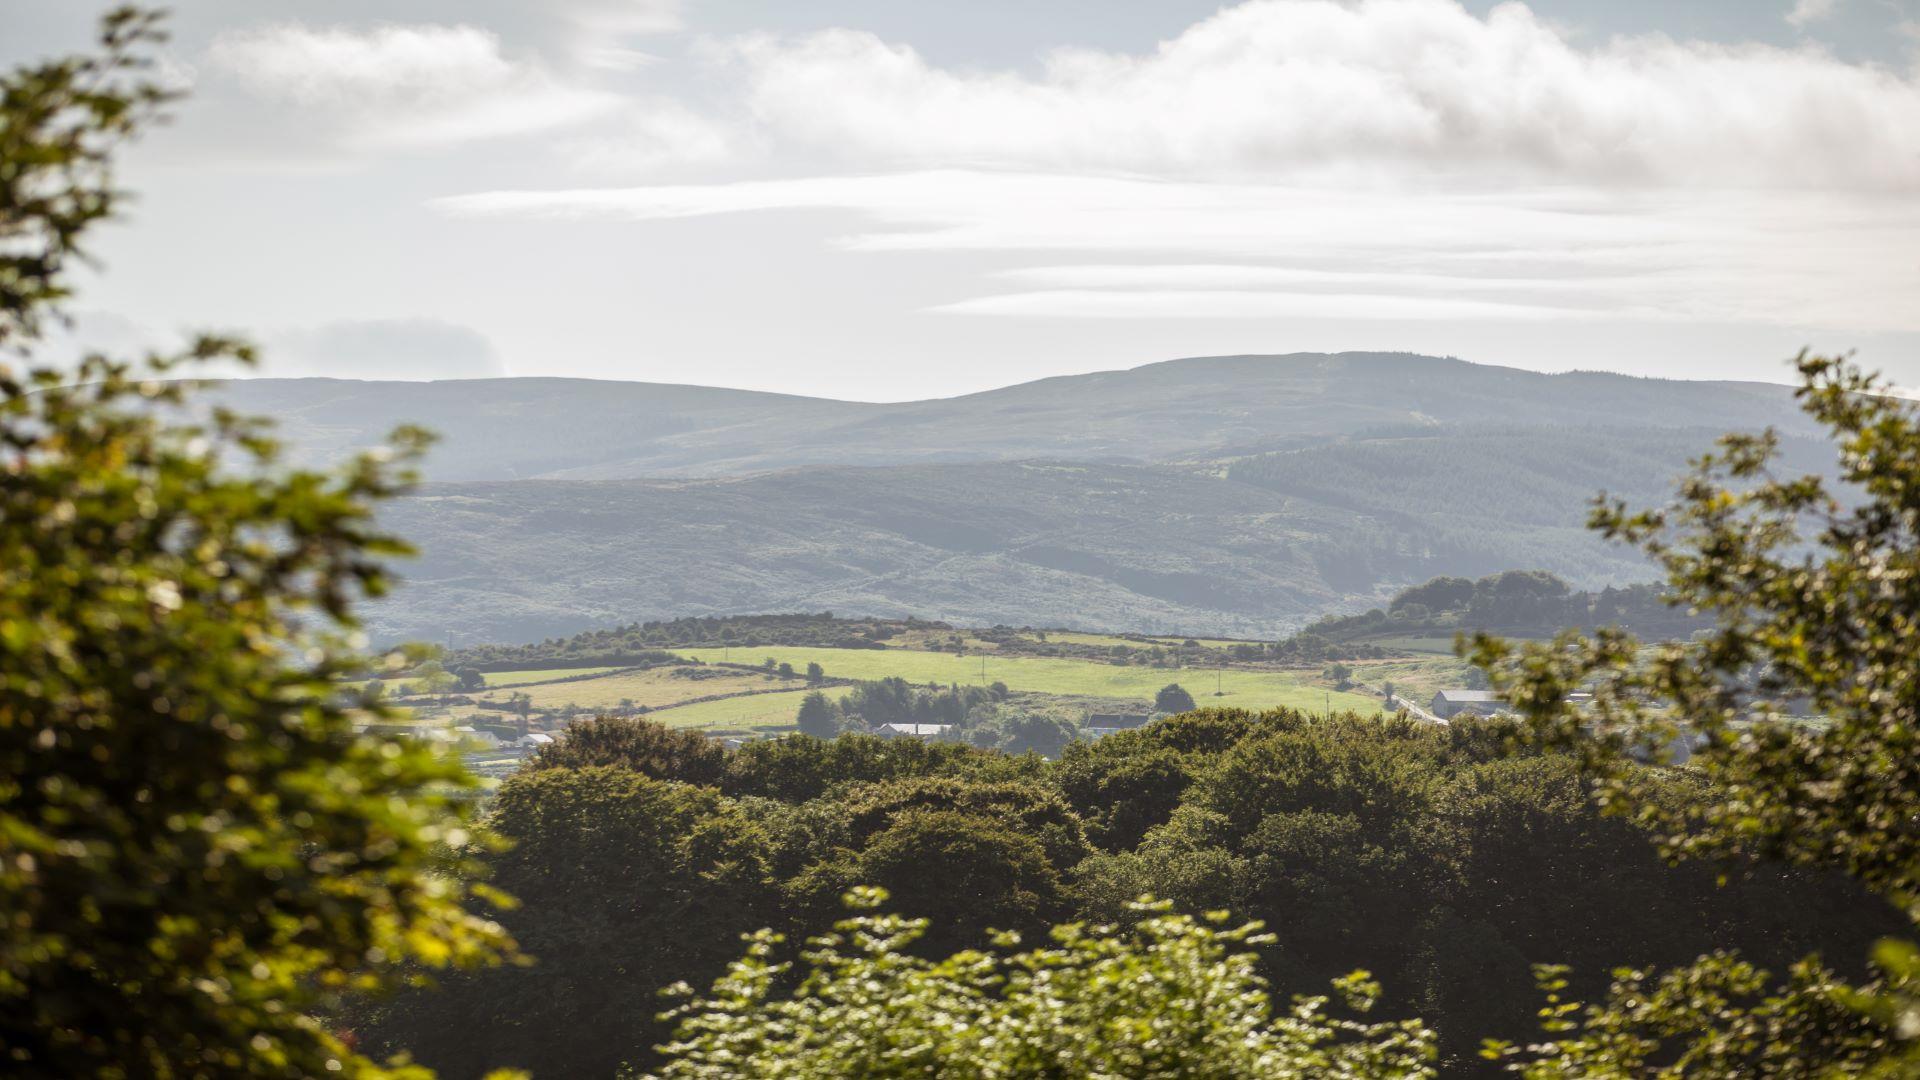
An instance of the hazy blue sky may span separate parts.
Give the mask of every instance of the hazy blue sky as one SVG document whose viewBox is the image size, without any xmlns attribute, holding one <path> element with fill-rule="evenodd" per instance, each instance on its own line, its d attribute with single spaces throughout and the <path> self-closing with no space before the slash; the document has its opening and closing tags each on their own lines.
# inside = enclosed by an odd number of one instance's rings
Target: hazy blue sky
<svg viewBox="0 0 1920 1080">
<path fill-rule="evenodd" d="M 125 172 L 141 203 L 98 247 L 110 270 L 80 297 L 80 338 L 125 347 L 197 326 L 248 329 L 270 345 L 269 373 L 417 378 L 544 374 L 706 383 L 875 400 L 944 395 L 1050 375 L 1209 353 L 1398 348 L 1527 367 L 1780 380 L 1796 348 L 1850 349 L 1912 386 L 1920 375 L 1920 0 L 1538 0 L 1261 0 L 1229 6 L 1183 0 L 191 0 L 178 13 L 168 75 L 193 91 L 174 124 L 145 141 Z M 4 0 L 0 57 L 15 60 L 82 45 L 97 7 L 81 0 Z"/>
</svg>

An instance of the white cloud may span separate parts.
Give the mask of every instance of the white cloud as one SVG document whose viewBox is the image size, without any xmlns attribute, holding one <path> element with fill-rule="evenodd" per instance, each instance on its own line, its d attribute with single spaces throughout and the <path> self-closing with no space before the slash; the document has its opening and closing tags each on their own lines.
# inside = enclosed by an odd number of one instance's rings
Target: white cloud
<svg viewBox="0 0 1920 1080">
<path fill-rule="evenodd" d="M 721 162 L 750 146 L 791 171 L 799 161 L 825 176 L 591 190 L 486 192 L 435 201 L 448 215 L 642 221 L 770 211 L 812 211 L 852 224 L 833 243 L 853 252 L 974 252 L 1045 263 L 1014 268 L 929 310 L 970 315 L 1135 318 L 1626 319 L 1720 325 L 1845 328 L 1852 333 L 1920 331 L 1920 199 L 1920 75 L 1848 63 L 1822 51 L 1639 38 L 1581 44 L 1514 2 L 1477 18 L 1454 0 L 1253 0 L 1210 17 L 1144 55 L 1058 50 L 1037 73 L 948 69 L 870 34 L 839 30 L 786 39 L 757 35 L 710 48 L 741 97 L 712 113 L 746 118 L 730 130 L 697 113 L 672 114 L 628 141 L 640 164 L 672 159 L 648 146 L 699 148 L 676 159 Z"/>
<path fill-rule="evenodd" d="M 608 113 L 622 103 L 618 96 L 571 84 L 537 61 L 507 58 L 496 34 L 473 26 L 387 25 L 364 31 L 289 23 L 217 35 L 207 53 L 212 66 L 238 79 L 251 93 L 298 108 L 303 118 L 349 146 L 364 148 L 453 143 L 477 138 L 528 133 L 577 124 Z"/>
<path fill-rule="evenodd" d="M 550 192 L 490 192 L 438 200 L 435 207 L 454 216 L 643 221 L 780 210 L 849 213 L 865 226 L 837 241 L 845 251 L 1087 252 L 1115 262 L 1089 267 L 1033 267 L 1002 276 L 1036 290 L 959 300 L 941 310 L 981 314 L 1109 315 L 1139 293 L 1157 315 L 1219 316 L 1224 309 L 1294 310 L 1284 304 L 1358 305 L 1337 297 L 1401 298 L 1395 310 L 1429 316 L 1446 305 L 1467 320 L 1551 311 L 1709 322 L 1837 326 L 1855 330 L 1920 330 L 1920 311 L 1907 300 L 1920 292 L 1920 205 L 1907 198 L 1791 191 L 1622 193 L 1595 189 L 1522 189 L 1494 195 L 1438 189 L 1331 188 L 943 170 L 901 174 Z M 1176 261 L 1171 267 L 1119 263 L 1141 258 Z M 1255 292 L 1308 300 L 1248 300 Z"/>
<path fill-rule="evenodd" d="M 667 97 L 633 101 L 624 112 L 614 133 L 599 132 L 568 141 L 562 146 L 571 166 L 588 172 L 647 173 L 666 167 L 721 163 L 734 158 L 739 150 L 738 133 Z"/>
<path fill-rule="evenodd" d="M 863 167 L 970 165 L 1070 171 L 1123 171 L 1213 178 L 1340 175 L 1579 183 L 1912 188 L 1920 184 L 1920 81 L 1817 51 L 1676 41 L 1655 35 L 1580 46 L 1520 3 L 1501 4 L 1481 19 L 1451 0 L 1255 0 L 1220 12 L 1143 56 L 1063 49 L 1050 55 L 1039 75 L 942 68 L 911 49 L 860 31 L 834 30 L 793 39 L 751 36 L 720 50 L 742 78 L 752 115 L 768 135 Z"/>
<path fill-rule="evenodd" d="M 655 34 L 679 30 L 684 26 L 680 0 L 540 0 L 532 6 L 546 12 L 563 15 L 592 31 L 617 34 Z"/>
<path fill-rule="evenodd" d="M 938 306 L 930 310 L 954 314 L 1123 319 L 1288 319 L 1471 320 L 1560 319 L 1603 314 L 1597 312 L 1462 298 L 1440 298 L 1359 292 L 1326 293 L 1221 289 L 1195 290 L 1050 290 L 987 296 Z"/>
<path fill-rule="evenodd" d="M 1838 8 L 1839 0 L 1798 0 L 1786 17 L 1787 22 L 1796 27 L 1801 27 L 1830 18 Z"/>
</svg>

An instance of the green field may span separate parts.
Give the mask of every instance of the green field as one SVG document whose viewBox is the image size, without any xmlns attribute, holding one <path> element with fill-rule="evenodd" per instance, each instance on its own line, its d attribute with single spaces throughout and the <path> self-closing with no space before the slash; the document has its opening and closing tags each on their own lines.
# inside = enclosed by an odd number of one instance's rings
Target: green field
<svg viewBox="0 0 1920 1080">
<path fill-rule="evenodd" d="M 1141 648 L 1141 642 L 1113 635 L 1072 631 L 1048 631 L 1045 636 L 1048 642 L 1090 645 L 1104 647 L 1119 645 L 1131 648 Z"/>
<path fill-rule="evenodd" d="M 693 669 L 712 677 L 697 679 L 675 677 L 675 668 L 657 667 L 636 671 L 613 669 L 603 677 L 528 686 L 518 692 L 526 694 L 536 709 L 550 709 L 572 704 L 587 708 L 608 708 L 624 702 L 655 708 L 665 708 L 697 698 L 782 687 L 799 687 L 805 684 L 800 678 L 781 679 L 771 673 L 722 668 Z M 489 694 L 494 699 L 504 698 L 502 694 Z"/>
<path fill-rule="evenodd" d="M 1378 698 L 1327 690 L 1303 681 L 1299 673 L 1229 669 L 1158 669 L 1065 659 L 981 656 L 898 650 L 869 650 L 777 646 L 752 650 L 803 669 L 808 662 L 818 662 L 829 677 L 869 680 L 898 676 L 914 683 L 1005 684 L 1013 691 L 1149 700 L 1166 684 L 1177 681 L 1192 693 L 1199 704 L 1251 708 L 1283 706 L 1317 710 L 1328 708 L 1372 712 L 1381 710 Z M 687 650 L 682 655 L 718 660 L 718 650 Z"/>
<path fill-rule="evenodd" d="M 658 710 L 647 714 L 646 719 L 676 727 L 714 728 L 764 731 L 791 727 L 806 690 L 749 695 Z"/>
<path fill-rule="evenodd" d="M 1354 679 L 1377 689 L 1391 681 L 1400 692 L 1415 693 L 1424 698 L 1441 689 L 1467 686 L 1470 666 L 1466 661 L 1451 657 L 1431 656 L 1416 659 L 1367 660 L 1350 662 Z"/>
<path fill-rule="evenodd" d="M 1394 651 L 1454 656 L 1455 638 L 1453 634 L 1409 635 L 1366 639 L 1366 643 Z"/>
<path fill-rule="evenodd" d="M 621 670 L 615 667 L 584 667 L 580 668 L 539 669 L 483 673 L 485 684 L 488 688 L 531 682 L 537 682 Z"/>
</svg>

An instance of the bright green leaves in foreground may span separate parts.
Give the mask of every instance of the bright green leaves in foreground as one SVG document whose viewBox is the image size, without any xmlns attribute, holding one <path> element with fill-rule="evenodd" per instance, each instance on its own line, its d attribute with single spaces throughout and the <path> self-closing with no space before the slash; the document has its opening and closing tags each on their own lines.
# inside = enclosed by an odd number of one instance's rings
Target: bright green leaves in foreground
<svg viewBox="0 0 1920 1080">
<path fill-rule="evenodd" d="M 1593 516 L 1597 529 L 1645 550 L 1664 571 L 1668 594 L 1678 604 L 1712 615 L 1716 626 L 1685 641 L 1647 648 L 1619 631 L 1518 648 L 1482 636 L 1473 653 L 1543 741 L 1582 751 L 1589 766 L 1605 774 L 1602 803 L 1647 823 L 1675 855 L 1712 856 L 1745 849 L 1844 872 L 1920 919 L 1920 525 L 1920 413 L 1849 363 L 1805 356 L 1799 362 L 1802 408 L 1832 431 L 1839 450 L 1839 490 L 1814 477 L 1782 478 L 1772 473 L 1773 436 L 1726 436 L 1662 510 L 1637 512 L 1603 501 Z M 1808 963 L 1770 991 L 1765 976 L 1718 956 L 1657 978 L 1623 974 L 1607 1003 L 1583 1009 L 1555 1005 L 1556 1041 L 1531 1050 L 1527 1075 L 1538 1077 L 1640 1076 L 1683 1055 L 1671 1076 L 1920 1075 L 1920 967 L 1910 946 L 1889 943 L 1875 957 L 1882 979 L 1865 987 L 1842 986 Z M 1715 785 L 1715 799 L 1683 803 L 1649 800 L 1640 770 L 1622 750 L 1658 754 L 1678 736 L 1701 741 L 1691 764 Z M 1569 691 L 1591 690 L 1591 706 L 1567 705 Z"/>
<path fill-rule="evenodd" d="M 763 931 L 707 997 L 684 1005 L 664 1078 L 731 1077 L 793 1078 L 898 1077 L 1357 1078 L 1373 1080 L 1432 1076 L 1432 1036 L 1416 1023 L 1370 1023 L 1333 1017 L 1329 998 L 1299 999 L 1277 1016 L 1250 949 L 1268 940 L 1255 924 L 1221 930 L 1225 912 L 1200 920 L 1173 913 L 1166 904 L 1142 904 L 1142 921 L 1131 931 L 1071 924 L 1054 929 L 1052 946 L 1013 953 L 1019 939 L 1003 934 L 995 951 L 963 951 L 938 962 L 922 959 L 908 951 L 927 929 L 925 921 L 882 915 L 854 917 L 808 943 L 803 982 L 788 996 L 781 991 L 789 965 L 773 962 L 780 937 Z M 1379 993 L 1362 972 L 1335 984 L 1344 1008 L 1364 1014 Z M 855 907 L 877 908 L 887 897 L 882 890 L 861 889 L 847 897 Z"/>
<path fill-rule="evenodd" d="M 157 380 L 183 361 L 251 358 L 234 342 L 203 338 L 180 357 L 152 359 L 142 371 L 94 356 L 74 371 L 0 365 L 0 1073 L 32 1077 L 387 1076 L 388 1072 L 353 1054 L 320 1017 L 340 995 L 391 986 L 418 968 L 491 962 L 507 944 L 500 928 L 465 911 L 468 869 L 444 853 L 467 844 L 463 769 L 423 749 L 358 737 L 335 680 L 351 671 L 352 603 L 385 587 L 380 559 L 406 550 L 372 525 L 372 505 L 403 490 L 420 437 L 401 432 L 397 463 L 367 455 L 334 475 L 284 470 L 258 426 L 220 413 L 201 425 L 181 420 L 182 388 Z M 111 16 L 102 58 L 49 62 L 0 77 L 0 346 L 31 356 L 86 228 L 112 209 L 108 154 L 163 99 L 135 54 L 157 38 L 146 16 Z"/>
</svg>

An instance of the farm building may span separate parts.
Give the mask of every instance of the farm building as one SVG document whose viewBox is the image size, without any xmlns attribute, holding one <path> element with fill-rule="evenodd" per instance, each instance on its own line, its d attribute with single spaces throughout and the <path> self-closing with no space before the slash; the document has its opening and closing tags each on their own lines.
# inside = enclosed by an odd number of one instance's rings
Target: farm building
<svg viewBox="0 0 1920 1080">
<path fill-rule="evenodd" d="M 1504 704 L 1500 697 L 1492 691 L 1457 689 L 1443 689 L 1435 694 L 1429 706 L 1431 712 L 1444 720 L 1465 713 L 1486 716 L 1502 710 Z"/>
</svg>

